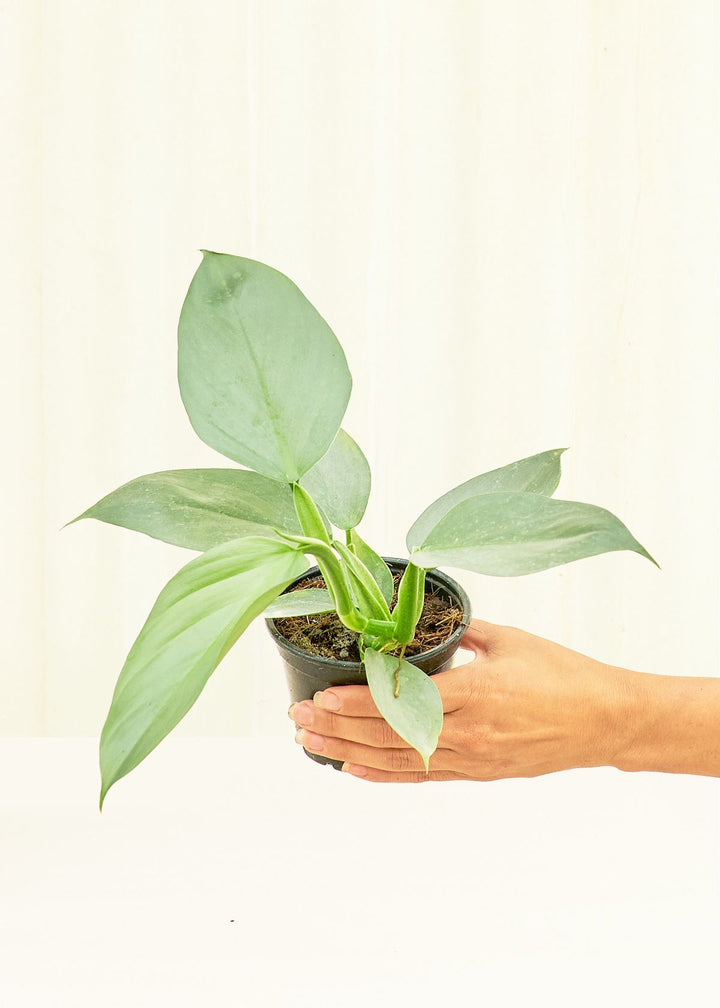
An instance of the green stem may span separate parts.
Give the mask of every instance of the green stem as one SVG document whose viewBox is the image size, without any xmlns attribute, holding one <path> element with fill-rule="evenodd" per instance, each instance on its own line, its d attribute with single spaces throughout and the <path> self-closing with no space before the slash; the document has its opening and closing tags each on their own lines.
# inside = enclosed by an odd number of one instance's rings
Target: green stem
<svg viewBox="0 0 720 1008">
<path fill-rule="evenodd" d="M 284 539 L 299 544 L 304 552 L 312 554 L 316 559 L 327 587 L 331 594 L 338 617 L 345 626 L 359 634 L 367 632 L 381 636 L 385 639 L 389 638 L 394 630 L 394 622 L 367 618 L 354 605 L 343 566 L 330 545 L 314 537 L 296 536 L 275 528 L 276 533 Z"/>
<path fill-rule="evenodd" d="M 333 599 L 338 616 L 345 625 L 357 632 L 361 631 L 355 627 L 355 611 L 345 574 L 330 546 L 330 540 L 323 519 L 311 495 L 300 484 L 296 483 L 292 485 L 293 501 L 297 516 L 308 543 L 310 550 L 318 561 L 318 566 Z"/>
<path fill-rule="evenodd" d="M 359 634 L 367 633 L 387 642 L 393 638 L 395 623 L 390 617 L 389 610 L 370 573 L 348 547 L 336 542 L 335 546 L 341 557 L 336 555 L 321 514 L 310 494 L 296 482 L 292 487 L 294 505 L 304 536 L 296 536 L 276 530 L 284 539 L 297 543 L 314 556 L 332 598 L 339 619 L 349 629 Z M 367 605 L 372 615 L 368 617 L 355 605 L 348 578 L 351 574 L 357 590 L 361 590 L 364 597 L 358 601 Z"/>
<path fill-rule="evenodd" d="M 386 601 L 372 574 L 352 550 L 338 541 L 334 541 L 332 544 L 346 564 L 347 570 L 356 599 L 361 609 L 367 613 L 369 617 L 381 620 L 391 621 L 391 615 Z"/>
<path fill-rule="evenodd" d="M 395 627 L 394 622 L 390 621 L 382 620 L 371 618 L 365 618 L 365 623 L 364 632 L 380 636 L 386 639 L 393 636 Z"/>
<path fill-rule="evenodd" d="M 395 639 L 401 644 L 405 645 L 411 642 L 414 636 L 416 626 L 422 612 L 424 601 L 425 570 L 413 564 L 409 561 L 398 588 L 398 601 L 392 614 L 395 622 Z"/>
<path fill-rule="evenodd" d="M 398 663 L 395 672 L 395 682 L 394 697 L 398 699 L 400 692 L 400 684 L 399 675 L 406 647 L 404 644 L 398 657 Z"/>
</svg>

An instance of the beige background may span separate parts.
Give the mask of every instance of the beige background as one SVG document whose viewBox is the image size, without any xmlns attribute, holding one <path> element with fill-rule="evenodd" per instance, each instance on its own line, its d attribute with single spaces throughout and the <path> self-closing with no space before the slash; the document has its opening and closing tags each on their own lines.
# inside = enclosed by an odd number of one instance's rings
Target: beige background
<svg viewBox="0 0 720 1008">
<path fill-rule="evenodd" d="M 569 445 L 560 495 L 613 509 L 661 563 L 661 572 L 632 554 L 613 554 L 530 577 L 508 580 L 461 574 L 479 617 L 524 627 L 611 662 L 662 673 L 716 674 L 718 657 L 717 12 L 714 2 L 316 2 L 11 2 L 3 4 L 0 37 L 8 184 L 2 186 L 4 319 L 1 410 L 4 434 L 4 652 L 0 670 L 0 734 L 97 735 L 125 655 L 162 585 L 192 554 L 94 521 L 60 531 L 63 524 L 105 493 L 136 475 L 161 469 L 226 464 L 191 431 L 175 383 L 175 328 L 182 299 L 203 247 L 260 258 L 292 276 L 334 328 L 348 356 L 356 385 L 345 424 L 371 460 L 375 487 L 363 531 L 381 552 L 403 554 L 405 529 L 434 497 L 474 474 L 538 451 Z M 217 735 L 287 733 L 285 689 L 274 648 L 258 623 L 229 655 L 178 732 Z"/>
</svg>

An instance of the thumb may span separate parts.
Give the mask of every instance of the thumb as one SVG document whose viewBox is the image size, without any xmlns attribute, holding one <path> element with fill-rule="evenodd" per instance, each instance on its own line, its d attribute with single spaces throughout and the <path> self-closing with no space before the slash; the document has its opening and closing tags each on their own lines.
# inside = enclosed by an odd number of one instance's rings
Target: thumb
<svg viewBox="0 0 720 1008">
<path fill-rule="evenodd" d="M 468 626 L 460 644 L 460 648 L 465 648 L 485 656 L 496 650 L 502 627 L 481 620 L 473 619 Z"/>
<path fill-rule="evenodd" d="M 471 668 L 478 659 L 487 662 L 496 649 L 502 627 L 479 620 L 471 620 L 460 643 L 459 648 L 473 652 L 473 657 L 460 664 L 433 675 L 433 679 L 442 697 L 444 713 L 451 713 L 461 708 L 467 700 L 467 680 L 460 673 Z"/>
</svg>

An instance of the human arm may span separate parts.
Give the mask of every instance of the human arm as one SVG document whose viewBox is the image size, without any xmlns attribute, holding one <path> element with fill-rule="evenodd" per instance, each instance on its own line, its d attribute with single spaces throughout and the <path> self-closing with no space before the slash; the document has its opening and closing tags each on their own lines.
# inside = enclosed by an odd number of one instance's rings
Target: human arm
<svg viewBox="0 0 720 1008">
<path fill-rule="evenodd" d="M 430 774 L 425 773 L 419 755 L 392 731 L 379 715 L 366 686 L 335 687 L 291 708 L 290 715 L 300 728 L 297 739 L 307 749 L 345 762 L 344 770 L 372 781 L 418 782 L 426 780 L 492 780 L 510 777 L 529 777 L 576 767 L 613 766 L 623 770 L 651 770 L 720 776 L 720 679 L 652 675 L 611 666 L 518 629 L 473 621 L 462 642 L 474 655 L 470 662 L 433 676 L 443 701 L 444 723 L 437 750 L 430 759 Z"/>
<path fill-rule="evenodd" d="M 633 708 L 635 729 L 634 736 L 615 764 L 619 769 L 627 771 L 651 771 L 692 774 L 720 777 L 720 679 L 708 677 L 692 677 L 633 673 L 636 698 Z"/>
</svg>

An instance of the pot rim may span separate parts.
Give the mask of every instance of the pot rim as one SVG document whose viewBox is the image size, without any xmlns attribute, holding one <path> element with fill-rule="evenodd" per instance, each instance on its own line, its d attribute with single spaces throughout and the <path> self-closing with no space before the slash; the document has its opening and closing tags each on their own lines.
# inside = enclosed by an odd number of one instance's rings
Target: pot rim
<svg viewBox="0 0 720 1008">
<path fill-rule="evenodd" d="M 426 660 L 458 643 L 463 636 L 471 620 L 471 609 L 469 597 L 462 586 L 454 579 L 438 568 L 433 568 L 426 571 L 426 576 L 439 583 L 438 587 L 455 597 L 463 613 L 463 621 L 445 641 L 428 650 L 406 658 L 411 663 L 420 660 Z M 265 618 L 266 625 L 277 646 L 291 653 L 322 665 L 350 669 L 362 669 L 362 662 L 330 658 L 313 654 L 298 647 L 286 639 L 277 628 L 273 618 Z M 314 565 L 290 583 L 281 595 L 288 593 L 299 582 L 319 572 L 319 567 Z M 387 557 L 382 557 L 390 567 L 395 566 L 405 567 L 410 561 L 406 558 Z"/>
</svg>

